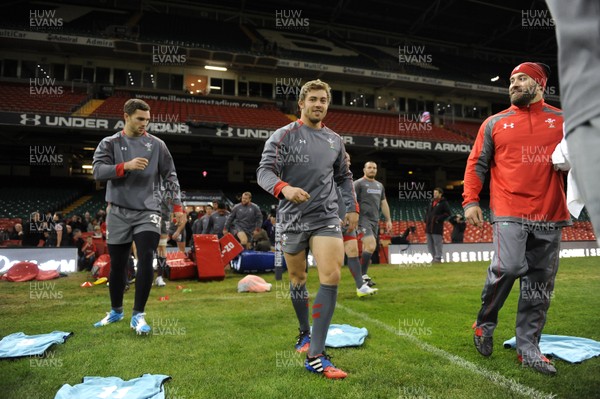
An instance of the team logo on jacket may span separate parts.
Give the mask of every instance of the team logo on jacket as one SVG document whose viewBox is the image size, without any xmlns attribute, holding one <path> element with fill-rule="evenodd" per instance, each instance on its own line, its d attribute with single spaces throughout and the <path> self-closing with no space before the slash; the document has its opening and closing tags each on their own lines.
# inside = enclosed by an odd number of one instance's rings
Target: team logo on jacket
<svg viewBox="0 0 600 399">
<path fill-rule="evenodd" d="M 548 123 L 548 128 L 555 128 L 554 122 L 557 120 L 550 118 L 549 118 L 544 121 L 547 123 Z"/>
<path fill-rule="evenodd" d="M 514 123 L 509 123 L 511 124 L 504 123 L 503 125 L 504 129 L 510 128 L 514 128 Z"/>
<path fill-rule="evenodd" d="M 144 144 L 146 147 L 148 152 L 150 152 L 152 149 L 152 143 L 149 142 Z"/>
<path fill-rule="evenodd" d="M 328 138 L 327 142 L 328 141 L 330 145 L 331 150 L 332 149 L 335 149 L 334 144 L 334 140 L 332 138 Z"/>
</svg>

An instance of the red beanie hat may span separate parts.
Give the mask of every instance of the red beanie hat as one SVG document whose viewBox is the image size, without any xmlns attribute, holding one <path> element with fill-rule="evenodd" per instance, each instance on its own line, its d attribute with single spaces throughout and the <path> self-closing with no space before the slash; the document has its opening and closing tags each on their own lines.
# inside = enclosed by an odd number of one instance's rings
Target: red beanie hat
<svg viewBox="0 0 600 399">
<path fill-rule="evenodd" d="M 543 64 L 530 62 L 524 62 L 513 69 L 510 76 L 512 76 L 517 73 L 523 73 L 527 75 L 533 79 L 544 89 L 546 85 L 548 78 L 549 68 Z"/>
</svg>

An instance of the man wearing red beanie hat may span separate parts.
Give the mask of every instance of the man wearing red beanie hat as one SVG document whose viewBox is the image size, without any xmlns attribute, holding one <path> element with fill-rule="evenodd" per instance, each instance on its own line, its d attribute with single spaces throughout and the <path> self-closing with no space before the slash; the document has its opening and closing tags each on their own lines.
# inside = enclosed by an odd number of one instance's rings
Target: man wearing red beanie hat
<svg viewBox="0 0 600 399">
<path fill-rule="evenodd" d="M 493 334 L 498 322 L 498 314 L 510 292 L 516 279 L 520 279 L 520 294 L 516 322 L 517 353 L 523 365 L 545 374 L 556 374 L 556 369 L 540 351 L 539 343 L 553 292 L 556 273 L 558 269 L 561 228 L 571 223 L 564 192 L 563 172 L 554 170 L 550 157 L 563 136 L 563 120 L 561 110 L 544 103 L 543 94 L 550 70 L 545 64 L 526 62 L 514 68 L 510 77 L 509 92 L 511 107 L 486 119 L 480 128 L 466 167 L 464 178 L 463 205 L 467 222 L 482 227 L 484 223 L 478 197 L 489 169 L 490 175 L 490 203 L 493 234 L 494 255 L 487 272 L 487 278 L 481 295 L 482 305 L 473 327 L 475 348 L 484 356 L 491 356 L 493 349 Z"/>
</svg>

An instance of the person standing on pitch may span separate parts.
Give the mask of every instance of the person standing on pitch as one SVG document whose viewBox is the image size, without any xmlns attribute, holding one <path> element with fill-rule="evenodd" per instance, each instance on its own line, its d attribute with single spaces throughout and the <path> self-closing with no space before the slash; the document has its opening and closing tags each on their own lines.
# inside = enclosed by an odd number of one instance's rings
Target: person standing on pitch
<svg viewBox="0 0 600 399">
<path fill-rule="evenodd" d="M 463 205 L 467 222 L 479 227 L 483 226 L 482 210 L 479 205 L 479 194 L 483 186 L 486 173 L 490 171 L 490 184 L 494 255 L 487 272 L 487 277 L 481 296 L 482 305 L 474 325 L 474 344 L 480 355 L 489 356 L 493 353 L 493 336 L 498 320 L 498 314 L 510 292 L 516 279 L 520 279 L 520 292 L 516 321 L 516 342 L 519 359 L 523 365 L 545 374 L 556 374 L 556 369 L 540 351 L 539 344 L 554 287 L 555 276 L 558 271 L 561 228 L 571 223 L 564 192 L 563 172 L 554 170 L 550 157 L 563 136 L 562 128 L 563 120 L 561 110 L 544 103 L 543 95 L 550 69 L 543 64 L 526 62 L 515 67 L 511 74 L 509 92 L 511 107 L 486 119 L 480 128 L 473 148 L 468 159 L 464 177 Z"/>
<path fill-rule="evenodd" d="M 205 214 L 201 216 L 197 216 L 199 217 L 193 222 L 192 227 L 192 233 L 195 234 L 202 234 L 202 231 L 207 228 L 205 227 L 208 225 L 209 219 L 213 212 L 213 206 L 211 205 L 206 205 L 205 208 Z"/>
<path fill-rule="evenodd" d="M 161 218 L 160 239 L 156 250 L 157 268 L 157 276 L 155 280 L 155 285 L 161 287 L 166 286 L 164 279 L 167 266 L 167 245 L 171 228 L 171 216 L 173 208 L 173 200 L 169 196 L 170 193 L 162 186 L 160 186 L 158 191 L 161 211 Z M 180 235 L 184 229 L 184 225 L 180 223 L 177 227 L 174 236 Z"/>
<path fill-rule="evenodd" d="M 346 378 L 347 374 L 333 365 L 325 351 L 325 339 L 334 312 L 344 253 L 344 247 L 338 213 L 337 185 L 340 189 L 346 209 L 345 223 L 350 231 L 356 228 L 358 217 L 358 208 L 352 182 L 352 174 L 345 159 L 345 147 L 341 137 L 323 124 L 331 99 L 331 90 L 328 84 L 318 79 L 305 83 L 301 88 L 298 102 L 301 113 L 300 119 L 277 130 L 266 142 L 257 172 L 258 184 L 269 193 L 280 199 L 277 216 L 278 229 L 281 233 L 283 251 L 290 279 L 290 297 L 299 322 L 300 332 L 296 346 L 297 351 L 308 351 L 305 363 L 306 369 L 332 379 Z M 308 313 L 309 299 L 306 287 L 307 272 L 306 265 L 306 248 L 310 248 L 317 264 L 320 286 L 312 307 L 313 328 L 311 337 Z"/>
<path fill-rule="evenodd" d="M 451 212 L 448 202 L 443 196 L 443 190 L 438 187 L 433 190 L 433 198 L 426 210 L 425 221 L 425 228 L 428 250 L 432 256 L 432 263 L 441 263 L 443 252 L 443 233 L 444 221 L 450 216 Z"/>
<path fill-rule="evenodd" d="M 600 247 L 600 185 L 597 184 L 600 173 L 600 45 L 598 39 L 598 28 L 600 24 L 600 8 L 596 0 L 574 0 L 567 2 L 555 0 L 545 0 L 556 25 L 556 35 L 558 47 L 558 62 L 561 105 L 564 111 L 566 138 L 573 174 L 582 199 L 593 225 L 597 242 Z"/>
<path fill-rule="evenodd" d="M 175 216 L 170 214 L 171 220 L 167 232 L 168 236 L 168 240 L 174 241 L 177 247 L 179 252 L 185 253 L 186 241 L 186 230 L 187 220 L 183 223 L 179 222 Z"/>
<path fill-rule="evenodd" d="M 464 233 L 466 229 L 466 224 L 465 220 L 463 216 L 458 213 L 448 220 L 453 226 L 453 230 L 451 234 L 451 239 L 452 243 L 464 243 Z"/>
<path fill-rule="evenodd" d="M 338 195 L 339 217 L 342 222 L 342 233 L 344 244 L 344 251 L 347 257 L 348 267 L 355 281 L 357 296 L 362 297 L 376 294 L 379 289 L 370 287 L 368 282 L 363 279 L 363 274 L 361 271 L 361 266 L 358 247 L 356 230 L 348 231 L 348 227 L 343 222 L 345 218 L 346 209 L 341 192 L 337 188 Z M 346 161 L 348 165 L 350 169 L 350 155 L 346 152 Z"/>
<path fill-rule="evenodd" d="M 361 265 L 362 279 L 367 283 L 369 287 L 376 285 L 367 274 L 372 255 L 376 248 L 376 238 L 379 233 L 379 227 L 380 213 L 383 213 L 386 221 L 386 227 L 387 231 L 392 231 L 392 225 L 389 205 L 387 202 L 383 185 L 375 179 L 377 172 L 377 165 L 374 161 L 369 161 L 364 164 L 363 172 L 364 176 L 354 182 L 354 186 L 360 209 L 360 215 L 358 225 L 358 233 L 362 235 L 362 246 Z"/>
<path fill-rule="evenodd" d="M 225 229 L 224 228 L 226 222 L 230 214 L 225 203 L 223 202 L 218 202 L 216 206 L 215 210 L 210 216 L 205 226 L 203 226 L 202 234 L 212 234 L 217 235 L 219 239 L 223 237 Z"/>
<path fill-rule="evenodd" d="M 106 182 L 106 200 L 109 204 L 106 221 L 107 225 L 106 236 L 109 254 L 111 259 L 111 269 L 109 277 L 109 288 L 111 303 L 111 310 L 104 319 L 94 324 L 98 328 L 124 319 L 123 301 L 127 272 L 127 265 L 133 241 L 137 249 L 138 262 L 135 283 L 135 298 L 130 326 L 138 334 L 148 334 L 152 328 L 146 323 L 144 310 L 153 282 L 153 263 L 154 253 L 159 243 L 161 224 L 161 212 L 160 201 L 155 189 L 164 181 L 167 195 L 173 200 L 173 210 L 178 220 L 185 225 L 185 215 L 182 211 L 179 183 L 171 154 L 162 140 L 146 132 L 146 127 L 150 120 L 150 107 L 143 100 L 131 99 L 124 104 L 124 113 L 125 125 L 123 130 L 103 139 L 95 150 L 93 161 L 93 174 L 96 181 Z"/>
<path fill-rule="evenodd" d="M 167 266 L 167 253 L 168 231 L 170 227 L 170 223 L 171 207 L 168 201 L 163 197 L 160 202 L 161 211 L 160 234 L 159 242 L 156 250 L 157 270 L 157 276 L 154 284 L 160 287 L 166 286 L 164 278 Z M 164 189 L 162 186 L 159 192 L 164 193 Z"/>
<path fill-rule="evenodd" d="M 227 220 L 223 231 L 223 235 L 226 235 L 230 230 L 244 248 L 250 249 L 252 244 L 251 240 L 254 232 L 260 232 L 263 221 L 262 214 L 258 205 L 251 202 L 252 196 L 250 192 L 244 192 L 241 198 L 241 202 L 235 205 L 232 209 Z"/>
</svg>

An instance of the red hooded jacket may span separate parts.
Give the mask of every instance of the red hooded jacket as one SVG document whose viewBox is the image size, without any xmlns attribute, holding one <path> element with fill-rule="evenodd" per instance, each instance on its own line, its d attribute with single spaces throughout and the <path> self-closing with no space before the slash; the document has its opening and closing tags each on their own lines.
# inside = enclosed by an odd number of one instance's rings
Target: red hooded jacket
<svg viewBox="0 0 600 399">
<path fill-rule="evenodd" d="M 554 170 L 551 158 L 552 153 L 563 137 L 563 123 L 562 110 L 540 101 L 523 107 L 513 106 L 486 119 L 480 128 L 473 148 L 467 162 L 464 178 L 463 206 L 465 210 L 474 205 L 479 205 L 479 194 L 484 183 L 486 172 L 490 170 L 490 204 L 494 221 L 515 221 L 523 223 L 555 223 L 559 225 L 567 225 L 571 224 L 564 191 L 563 172 Z"/>
</svg>

